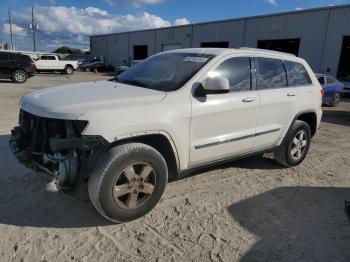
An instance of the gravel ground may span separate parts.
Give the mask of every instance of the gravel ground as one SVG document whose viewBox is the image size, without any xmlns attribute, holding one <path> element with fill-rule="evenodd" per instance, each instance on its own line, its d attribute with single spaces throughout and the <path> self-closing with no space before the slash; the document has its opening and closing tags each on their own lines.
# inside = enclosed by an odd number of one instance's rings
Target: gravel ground
<svg viewBox="0 0 350 262">
<path fill-rule="evenodd" d="M 308 156 L 300 166 L 288 169 L 278 166 L 269 155 L 253 157 L 202 171 L 169 184 L 161 201 L 152 212 L 145 217 L 131 223 L 116 225 L 110 224 L 100 217 L 89 202 L 85 187 L 71 194 L 53 194 L 44 191 L 45 180 L 17 163 L 8 148 L 9 131 L 16 124 L 18 111 L 17 104 L 20 96 L 35 89 L 66 83 L 103 79 L 107 77 L 83 73 L 78 73 L 69 77 L 62 75 L 40 75 L 19 86 L 5 81 L 0 82 L 0 197 L 0 261 L 238 261 L 350 261 L 350 224 L 344 212 L 344 199 L 350 200 L 349 160 L 350 156 L 350 100 L 344 100 L 338 108 L 324 108 L 324 117 L 320 128 L 312 143 Z"/>
</svg>

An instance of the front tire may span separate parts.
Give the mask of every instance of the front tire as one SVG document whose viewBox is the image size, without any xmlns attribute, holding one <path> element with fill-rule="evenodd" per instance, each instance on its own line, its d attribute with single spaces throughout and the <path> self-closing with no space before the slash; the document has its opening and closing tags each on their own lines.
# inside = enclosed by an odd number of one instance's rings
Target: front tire
<svg viewBox="0 0 350 262">
<path fill-rule="evenodd" d="M 296 120 L 293 125 L 292 129 L 287 134 L 287 136 L 279 147 L 275 152 L 275 160 L 280 164 L 287 167 L 291 167 L 299 165 L 305 158 L 308 152 L 310 146 L 311 140 L 311 131 L 309 126 L 305 121 Z"/>
<path fill-rule="evenodd" d="M 22 70 L 17 70 L 13 73 L 12 77 L 12 81 L 15 83 L 19 83 L 21 84 L 26 82 L 28 78 L 28 76 L 26 72 Z"/>
<path fill-rule="evenodd" d="M 153 209 L 153 208 L 159 201 L 165 189 L 168 178 L 168 169 L 165 161 L 162 155 L 155 149 L 147 145 L 139 143 L 130 143 L 117 146 L 108 151 L 94 173 L 89 179 L 88 189 L 91 202 L 101 215 L 113 222 L 121 223 L 131 221 L 143 216 Z"/>
</svg>

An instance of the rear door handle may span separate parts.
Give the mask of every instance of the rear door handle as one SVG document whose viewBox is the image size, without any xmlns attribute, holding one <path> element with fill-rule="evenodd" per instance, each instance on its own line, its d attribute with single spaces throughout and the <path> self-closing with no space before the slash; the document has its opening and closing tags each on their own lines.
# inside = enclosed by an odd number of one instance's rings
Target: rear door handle
<svg viewBox="0 0 350 262">
<path fill-rule="evenodd" d="M 287 96 L 289 97 L 293 97 L 297 95 L 293 93 L 292 93 L 288 93 Z"/>
<path fill-rule="evenodd" d="M 256 100 L 256 98 L 254 97 L 247 97 L 242 100 L 244 102 L 252 102 Z"/>
</svg>

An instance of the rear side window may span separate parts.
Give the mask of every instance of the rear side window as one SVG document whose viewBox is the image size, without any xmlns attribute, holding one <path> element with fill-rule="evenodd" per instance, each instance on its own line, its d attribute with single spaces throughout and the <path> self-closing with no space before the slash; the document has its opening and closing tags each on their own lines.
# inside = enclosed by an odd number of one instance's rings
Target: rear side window
<svg viewBox="0 0 350 262">
<path fill-rule="evenodd" d="M 288 86 L 292 86 L 291 87 L 295 86 L 310 85 L 312 82 L 310 77 L 305 68 L 302 64 L 289 61 L 284 61 L 284 63 L 286 70 L 287 74 Z"/>
<path fill-rule="evenodd" d="M 326 79 L 327 84 L 331 84 L 335 83 L 335 80 L 331 77 L 327 76 Z"/>
<path fill-rule="evenodd" d="M 263 89 L 282 88 L 287 86 L 287 82 L 286 73 L 283 64 L 281 60 L 266 58 L 256 58 L 257 80 L 257 88 L 261 90 Z"/>
<path fill-rule="evenodd" d="M 43 60 L 56 60 L 55 57 L 56 56 L 41 56 L 40 59 Z"/>
<path fill-rule="evenodd" d="M 235 58 L 231 58 L 225 61 L 216 68 L 212 74 L 222 75 L 226 77 L 229 81 L 231 91 L 237 92 L 238 91 L 245 91 L 251 89 L 251 63 L 249 57 L 237 57 Z"/>
<path fill-rule="evenodd" d="M 10 53 L 8 58 L 10 62 L 11 61 L 14 61 L 18 59 L 18 55 L 13 53 Z"/>
<path fill-rule="evenodd" d="M 7 61 L 8 59 L 8 53 L 0 52 L 0 61 Z"/>
</svg>

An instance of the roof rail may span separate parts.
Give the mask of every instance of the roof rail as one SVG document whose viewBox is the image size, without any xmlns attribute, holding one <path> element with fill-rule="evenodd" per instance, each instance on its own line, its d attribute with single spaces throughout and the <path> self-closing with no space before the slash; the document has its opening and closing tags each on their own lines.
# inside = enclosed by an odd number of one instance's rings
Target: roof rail
<svg viewBox="0 0 350 262">
<path fill-rule="evenodd" d="M 263 53 L 272 54 L 280 54 L 287 55 L 291 56 L 296 57 L 294 54 L 283 52 L 271 50 L 255 48 L 244 47 L 240 47 L 239 50 L 243 50 L 252 51 Z"/>
</svg>

